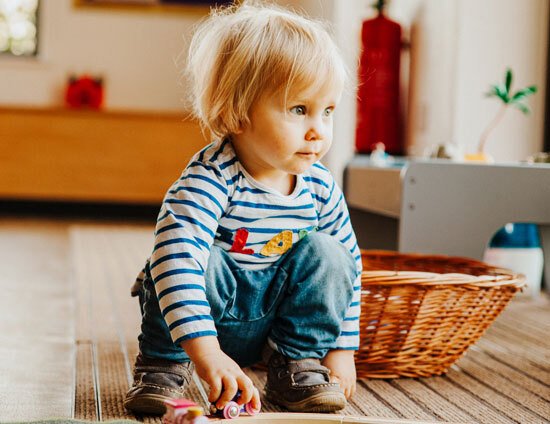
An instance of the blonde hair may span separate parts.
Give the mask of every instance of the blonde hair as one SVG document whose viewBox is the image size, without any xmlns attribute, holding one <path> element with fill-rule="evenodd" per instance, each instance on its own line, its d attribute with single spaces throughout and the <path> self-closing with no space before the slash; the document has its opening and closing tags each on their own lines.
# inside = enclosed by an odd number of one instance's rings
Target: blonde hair
<svg viewBox="0 0 550 424">
<path fill-rule="evenodd" d="M 343 88 L 347 77 L 347 71 L 335 44 L 322 24 L 273 5 L 261 5 L 256 2 L 245 1 L 241 4 L 213 10 L 197 29 L 191 41 L 186 69 L 189 82 L 192 111 L 204 127 L 216 137 L 224 137 L 234 133 L 249 123 L 249 111 L 254 102 L 262 95 L 283 93 L 285 102 L 288 96 L 307 88 L 319 89 L 329 84 L 337 84 Z"/>
</svg>

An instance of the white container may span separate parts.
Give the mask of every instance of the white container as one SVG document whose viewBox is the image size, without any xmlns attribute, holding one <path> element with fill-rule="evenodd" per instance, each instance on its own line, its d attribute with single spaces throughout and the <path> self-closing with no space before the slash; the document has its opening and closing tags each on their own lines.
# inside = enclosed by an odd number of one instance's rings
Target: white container
<svg viewBox="0 0 550 424">
<path fill-rule="evenodd" d="M 514 271 L 525 275 L 526 279 L 526 285 L 520 295 L 535 298 L 541 296 L 541 287 L 543 267 L 544 261 L 542 249 L 540 247 L 508 248 L 488 247 L 485 252 L 483 261 L 491 265 L 510 269 Z"/>
</svg>

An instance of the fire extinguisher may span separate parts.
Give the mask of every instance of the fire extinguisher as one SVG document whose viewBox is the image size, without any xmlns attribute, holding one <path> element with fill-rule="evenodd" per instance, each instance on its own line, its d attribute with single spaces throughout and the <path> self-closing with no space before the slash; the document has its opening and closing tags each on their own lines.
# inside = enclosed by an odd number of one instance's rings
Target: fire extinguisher
<svg viewBox="0 0 550 424">
<path fill-rule="evenodd" d="M 363 22 L 362 29 L 362 50 L 359 68 L 358 107 L 357 112 L 356 141 L 356 150 L 360 153 L 367 153 L 372 151 L 375 144 L 380 142 L 385 145 L 385 151 L 394 155 L 403 155 L 403 143 L 401 137 L 401 128 L 399 116 L 399 84 L 401 40 L 401 29 L 400 25 L 384 16 L 385 0 L 378 0 L 373 6 L 378 10 L 378 16 Z"/>
</svg>

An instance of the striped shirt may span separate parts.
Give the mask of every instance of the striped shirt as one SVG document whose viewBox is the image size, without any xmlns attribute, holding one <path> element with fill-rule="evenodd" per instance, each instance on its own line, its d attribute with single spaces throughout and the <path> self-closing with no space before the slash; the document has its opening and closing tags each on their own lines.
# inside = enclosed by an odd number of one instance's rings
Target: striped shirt
<svg viewBox="0 0 550 424">
<path fill-rule="evenodd" d="M 342 192 L 324 166 L 317 162 L 306 172 L 297 176 L 295 189 L 288 197 L 255 181 L 240 164 L 229 140 L 215 142 L 201 150 L 193 157 L 180 177 L 170 188 L 165 197 L 157 220 L 154 249 L 149 261 L 149 267 L 162 313 L 176 345 L 187 339 L 208 335 L 217 336 L 206 294 L 204 276 L 209 258 L 210 247 L 214 244 L 226 250 L 242 267 L 255 270 L 268 267 L 281 257 L 280 242 L 295 243 L 308 232 L 316 230 L 331 235 L 347 247 L 356 260 L 358 273 L 354 285 L 354 296 L 343 321 L 337 347 L 341 349 L 358 349 L 359 339 L 360 285 L 361 257 Z M 144 278 L 142 272 L 137 280 Z"/>
</svg>

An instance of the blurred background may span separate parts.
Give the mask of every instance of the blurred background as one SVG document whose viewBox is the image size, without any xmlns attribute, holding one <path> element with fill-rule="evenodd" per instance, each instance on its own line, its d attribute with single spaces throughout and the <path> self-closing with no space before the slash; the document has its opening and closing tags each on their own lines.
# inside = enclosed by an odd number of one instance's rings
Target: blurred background
<svg viewBox="0 0 550 424">
<path fill-rule="evenodd" d="M 209 11 L 209 1 L 109 0 L 0 0 L 0 198 L 8 199 L 68 200 L 144 204 L 157 203 L 196 147 L 205 143 L 195 124 L 186 120 L 185 105 L 186 87 L 181 72 L 192 28 Z M 548 125 L 547 94 L 549 1 L 541 0 L 393 0 L 387 4 L 386 15 L 401 26 L 402 39 L 399 93 L 402 154 L 421 157 L 439 144 L 451 144 L 466 152 L 475 150 L 481 133 L 499 109 L 499 102 L 484 97 L 491 84 L 502 82 L 507 67 L 514 70 L 513 85 L 518 88 L 534 84 L 539 90 L 529 101 L 532 113 L 527 117 L 515 112 L 509 113 L 492 134 L 486 149 L 496 161 L 519 161 L 545 149 L 545 129 Z M 360 59 L 362 22 L 377 15 L 371 0 L 279 0 L 281 4 L 329 22 L 351 70 L 353 86 L 357 83 L 357 66 Z M 336 115 L 335 139 L 338 146 L 324 160 L 340 181 L 345 167 L 355 152 L 356 92 L 353 87 L 346 95 Z M 68 108 L 65 99 L 70 79 L 87 75 L 101 82 L 101 104 L 99 110 Z"/>
</svg>

